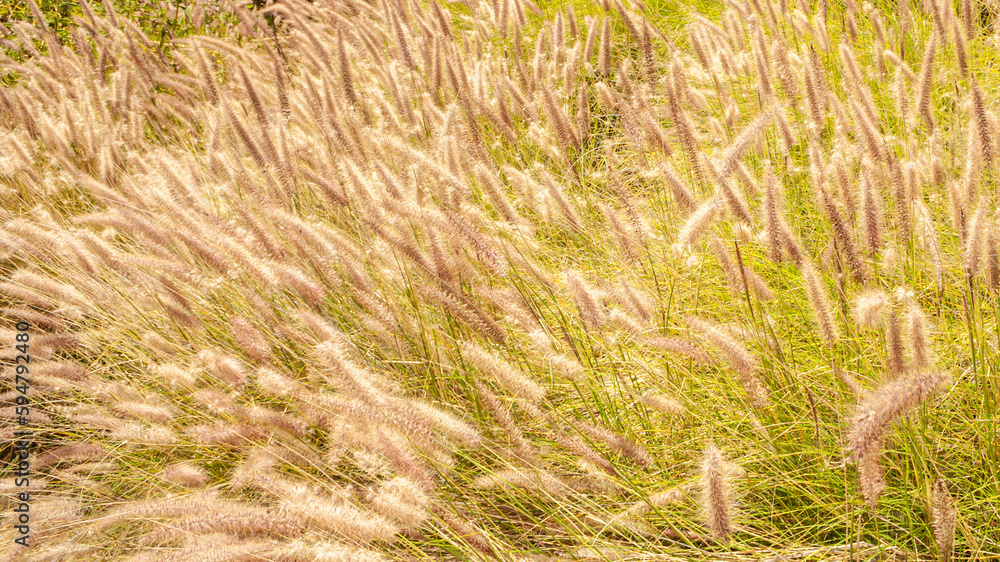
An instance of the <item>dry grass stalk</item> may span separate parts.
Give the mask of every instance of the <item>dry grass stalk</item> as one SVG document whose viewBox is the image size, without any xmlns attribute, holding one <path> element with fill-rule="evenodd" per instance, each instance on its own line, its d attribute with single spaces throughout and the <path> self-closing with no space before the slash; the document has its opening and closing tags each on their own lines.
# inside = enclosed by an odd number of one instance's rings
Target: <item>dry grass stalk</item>
<svg viewBox="0 0 1000 562">
<path fill-rule="evenodd" d="M 734 507 L 730 480 L 732 476 L 733 469 L 721 452 L 712 442 L 705 447 L 701 468 L 702 473 L 701 494 L 700 502 L 706 526 L 713 538 L 721 542 L 726 542 L 735 531 L 734 521 Z"/>
</svg>

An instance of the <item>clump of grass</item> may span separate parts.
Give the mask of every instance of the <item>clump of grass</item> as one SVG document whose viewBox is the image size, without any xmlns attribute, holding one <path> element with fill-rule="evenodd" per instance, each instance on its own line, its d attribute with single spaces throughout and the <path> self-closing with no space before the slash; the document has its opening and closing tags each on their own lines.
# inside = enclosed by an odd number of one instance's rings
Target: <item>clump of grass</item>
<svg viewBox="0 0 1000 562">
<path fill-rule="evenodd" d="M 970 15 L 959 21 L 942 2 L 900 6 L 899 17 L 871 6 L 735 1 L 677 31 L 662 28 L 662 1 L 540 4 L 531 1 L 276 3 L 255 8 L 231 5 L 229 33 L 158 35 L 107 0 L 55 35 L 38 14 L 4 28 L 5 66 L 18 76 L 0 89 L 0 312 L 4 342 L 18 320 L 31 322 L 31 414 L 19 420 L 17 380 L 5 369 L 0 394 L 0 435 L 11 439 L 18 424 L 35 428 L 33 495 L 42 523 L 16 558 L 339 559 L 705 556 L 741 558 L 879 550 L 970 560 L 989 552 L 992 538 L 967 531 L 1000 526 L 995 478 L 997 285 L 995 133 L 989 36 Z M 923 509 L 912 490 L 933 489 L 929 521 L 903 516 Z M 214 3 L 198 0 L 190 11 L 207 21 Z M 830 459 L 843 457 L 857 474 L 833 470 Z M 18 492 L 4 467 L 2 493 Z M 732 482 L 745 474 L 737 502 Z"/>
</svg>

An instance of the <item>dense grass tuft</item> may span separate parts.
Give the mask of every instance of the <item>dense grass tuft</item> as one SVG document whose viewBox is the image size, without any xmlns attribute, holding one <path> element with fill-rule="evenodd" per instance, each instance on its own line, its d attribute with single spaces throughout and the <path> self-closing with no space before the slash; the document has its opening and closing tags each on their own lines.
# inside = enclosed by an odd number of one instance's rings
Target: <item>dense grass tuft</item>
<svg viewBox="0 0 1000 562">
<path fill-rule="evenodd" d="M 29 2 L 4 24 L 4 81 L 0 96 L 0 334 L 5 342 L 0 434 L 10 443 L 23 425 L 33 428 L 30 547 L 15 544 L 10 524 L 0 530 L 8 560 L 769 559 L 1000 559 L 1000 321 L 999 131 L 991 7 L 937 0 L 889 5 L 733 1 L 680 15 L 664 2 L 535 3 L 530 0 L 279 2 L 255 6 L 209 1 L 159 6 L 169 26 L 107 1 L 65 8 L 72 21 L 50 21 L 52 5 Z M 16 322 L 30 321 L 30 416 L 18 416 Z M 0 505 L 12 510 L 19 488 L 7 463 L 0 470 Z"/>
</svg>

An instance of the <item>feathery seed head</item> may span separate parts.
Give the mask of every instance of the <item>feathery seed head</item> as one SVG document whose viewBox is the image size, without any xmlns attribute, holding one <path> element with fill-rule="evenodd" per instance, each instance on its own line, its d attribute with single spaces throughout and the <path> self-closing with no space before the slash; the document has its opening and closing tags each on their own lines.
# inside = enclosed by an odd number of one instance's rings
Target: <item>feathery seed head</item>
<svg viewBox="0 0 1000 562">
<path fill-rule="evenodd" d="M 735 531 L 735 526 L 733 521 L 735 509 L 732 495 L 731 480 L 735 469 L 712 442 L 705 447 L 701 465 L 701 490 L 700 503 L 705 524 L 714 539 L 721 542 L 726 542 Z"/>
<path fill-rule="evenodd" d="M 857 323 L 861 326 L 870 329 L 876 329 L 882 326 L 884 319 L 883 313 L 889 301 L 889 295 L 883 291 L 875 289 L 863 293 L 856 297 L 852 312 Z"/>
</svg>

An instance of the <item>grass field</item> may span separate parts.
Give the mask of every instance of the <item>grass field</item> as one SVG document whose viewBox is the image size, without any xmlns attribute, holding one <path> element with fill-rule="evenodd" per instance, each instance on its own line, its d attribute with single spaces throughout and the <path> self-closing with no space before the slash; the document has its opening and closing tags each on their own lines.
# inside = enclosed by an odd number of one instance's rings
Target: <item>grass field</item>
<svg viewBox="0 0 1000 562">
<path fill-rule="evenodd" d="M 27 2 L 3 6 L 0 106 L 0 336 L 3 342 L 0 396 L 2 555 L 11 560 L 1000 560 L 1000 237 L 995 6 L 970 0 L 882 3 L 734 0 L 724 3 L 618 0 L 592 2 L 352 0 L 247 4 L 201 1 L 148 4 L 105 1 L 101 5 Z"/>
</svg>

